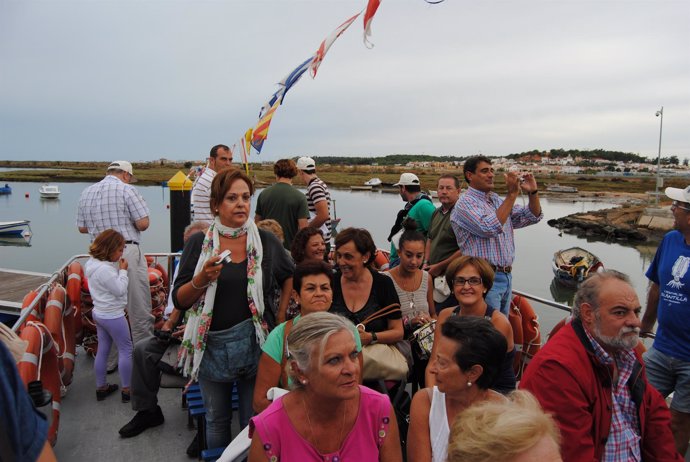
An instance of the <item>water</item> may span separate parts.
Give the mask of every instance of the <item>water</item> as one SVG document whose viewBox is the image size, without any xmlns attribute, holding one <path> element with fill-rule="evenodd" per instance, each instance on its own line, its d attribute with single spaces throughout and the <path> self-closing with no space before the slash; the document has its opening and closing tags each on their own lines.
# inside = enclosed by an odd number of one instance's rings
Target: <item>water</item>
<svg viewBox="0 0 690 462">
<path fill-rule="evenodd" d="M 534 295 L 568 304 L 572 302 L 573 293 L 553 283 L 551 264 L 553 253 L 558 250 L 578 245 L 596 254 L 608 268 L 621 270 L 630 276 L 642 303 L 646 298 L 647 281 L 643 274 L 654 256 L 656 245 L 643 244 L 635 247 L 597 241 L 588 242 L 586 239 L 564 234 L 546 224 L 547 220 L 574 213 L 612 207 L 612 203 L 584 201 L 574 202 L 542 199 L 544 219 L 537 225 L 516 231 L 516 259 L 513 267 L 514 287 Z M 0 245 L 0 267 L 50 273 L 62 265 L 73 255 L 87 253 L 90 236 L 80 234 L 76 227 L 76 212 L 79 195 L 90 183 L 60 183 L 61 194 L 58 200 L 41 200 L 37 191 L 42 183 L 12 183 L 13 195 L 0 196 L 0 221 L 27 219 L 31 221 L 32 236 L 29 246 Z M 383 194 L 379 192 L 334 190 L 331 194 L 334 200 L 337 217 L 342 218 L 340 229 L 349 226 L 368 228 L 379 247 L 388 248 L 387 237 L 398 210 L 404 205 L 398 194 Z M 157 186 L 138 187 L 151 211 L 151 226 L 142 236 L 142 248 L 148 252 L 165 252 L 170 250 L 169 189 Z M 552 308 L 537 308 L 544 327 L 551 327 L 564 316 L 562 312 Z M 254 208 L 256 198 L 251 201 Z"/>
</svg>

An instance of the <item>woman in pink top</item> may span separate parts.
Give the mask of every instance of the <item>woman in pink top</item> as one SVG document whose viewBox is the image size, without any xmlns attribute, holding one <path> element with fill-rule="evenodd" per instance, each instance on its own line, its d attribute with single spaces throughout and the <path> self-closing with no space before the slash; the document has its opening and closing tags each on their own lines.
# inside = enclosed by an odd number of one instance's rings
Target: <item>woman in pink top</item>
<svg viewBox="0 0 690 462">
<path fill-rule="evenodd" d="M 271 461 L 383 461 L 401 461 L 402 456 L 396 419 L 388 397 L 359 385 L 360 366 L 351 323 L 343 317 L 325 312 L 318 312 L 305 317 L 293 329 L 287 337 L 289 355 L 288 372 L 296 388 L 283 397 L 276 400 L 265 410 L 250 420 L 251 449 L 248 462 Z"/>
</svg>

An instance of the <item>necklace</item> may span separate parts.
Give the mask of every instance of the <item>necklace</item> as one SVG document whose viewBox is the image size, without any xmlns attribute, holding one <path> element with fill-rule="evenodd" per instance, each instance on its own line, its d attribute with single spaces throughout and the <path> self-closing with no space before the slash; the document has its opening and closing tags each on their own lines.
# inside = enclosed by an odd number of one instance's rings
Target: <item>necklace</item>
<svg viewBox="0 0 690 462">
<path fill-rule="evenodd" d="M 318 446 L 317 442 L 314 437 L 313 431 L 313 427 L 309 416 L 309 412 L 306 403 L 304 393 L 302 396 L 302 402 L 306 417 L 309 428 L 309 440 L 314 446 L 318 452 Z M 343 431 L 347 413 L 347 407 L 345 407 L 342 418 L 340 430 L 338 436 L 338 443 L 339 441 L 338 450 L 342 444 Z"/>
</svg>

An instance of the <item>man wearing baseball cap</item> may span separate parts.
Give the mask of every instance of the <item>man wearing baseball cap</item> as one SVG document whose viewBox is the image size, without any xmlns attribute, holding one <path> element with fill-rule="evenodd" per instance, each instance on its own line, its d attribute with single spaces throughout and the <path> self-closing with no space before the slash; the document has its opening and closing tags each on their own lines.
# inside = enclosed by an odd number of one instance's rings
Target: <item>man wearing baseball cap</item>
<svg viewBox="0 0 690 462">
<path fill-rule="evenodd" d="M 128 261 L 128 292 L 127 311 L 129 316 L 133 343 L 152 335 L 154 318 L 151 312 L 151 300 L 146 261 L 144 253 L 140 246 L 142 232 L 148 229 L 150 212 L 146 202 L 136 188 L 130 184 L 136 181 L 131 162 L 121 160 L 112 162 L 108 167 L 106 177 L 99 182 L 86 188 L 81 194 L 78 207 L 77 226 L 81 233 L 89 234 L 92 241 L 98 234 L 108 229 L 113 229 L 123 235 L 126 243 L 123 257 Z M 108 369 L 115 369 L 117 355 L 110 354 Z"/>
<path fill-rule="evenodd" d="M 398 187 L 400 196 L 406 203 L 403 209 L 398 212 L 395 223 L 391 229 L 388 239 L 391 243 L 390 262 L 390 268 L 396 267 L 399 263 L 399 258 L 397 252 L 397 245 L 401 232 L 403 229 L 402 224 L 405 218 L 409 218 L 415 220 L 418 230 L 426 237 L 428 232 L 432 216 L 435 208 L 430 197 L 421 192 L 421 184 L 419 179 L 414 173 L 402 173 L 398 182 L 393 185 Z"/>
<path fill-rule="evenodd" d="M 315 160 L 309 157 L 300 157 L 297 162 L 298 175 L 307 186 L 307 192 L 306 194 L 310 218 L 308 226 L 320 229 L 327 247 L 327 253 L 330 249 L 331 231 L 331 222 L 330 211 L 331 197 L 327 186 L 316 174 Z"/>
<path fill-rule="evenodd" d="M 666 398 L 673 391 L 674 396 L 670 406 L 671 410 L 671 426 L 678 452 L 682 454 L 686 453 L 690 436 L 690 185 L 684 189 L 676 188 L 665 188 L 665 195 L 672 200 L 671 211 L 674 218 L 674 229 L 665 235 L 646 274 L 650 282 L 646 308 L 641 324 L 641 336 L 649 335 L 653 330 L 654 324 L 658 319 L 658 326 L 653 345 L 644 355 L 649 382 Z"/>
</svg>

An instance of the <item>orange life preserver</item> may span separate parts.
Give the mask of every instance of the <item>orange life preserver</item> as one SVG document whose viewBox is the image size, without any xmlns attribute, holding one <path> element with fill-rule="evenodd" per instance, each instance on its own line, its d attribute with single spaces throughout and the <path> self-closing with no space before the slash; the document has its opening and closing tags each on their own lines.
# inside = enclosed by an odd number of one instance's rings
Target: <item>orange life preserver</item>
<svg viewBox="0 0 690 462">
<path fill-rule="evenodd" d="M 81 288 L 83 275 L 83 270 L 81 265 L 79 262 L 75 261 L 68 266 L 68 274 L 66 284 L 66 288 L 70 303 L 70 309 L 73 311 L 71 324 L 74 331 L 74 337 L 75 343 L 81 343 L 81 339 L 83 335 L 82 317 L 81 313 L 82 309 Z"/>
<path fill-rule="evenodd" d="M 28 321 L 40 321 L 41 317 L 43 301 L 41 299 L 37 304 L 32 310 L 24 322 L 24 326 Z M 32 290 L 24 296 L 22 304 L 22 309 L 21 313 L 23 316 L 25 309 L 27 309 L 36 298 L 38 294 L 38 290 Z"/>
<path fill-rule="evenodd" d="M 161 272 L 155 268 L 149 267 L 147 268 L 148 274 L 148 278 L 150 289 L 151 294 L 158 291 L 164 287 L 163 285 L 164 283 Z"/>
<path fill-rule="evenodd" d="M 508 318 L 513 332 L 513 336 L 515 351 L 513 366 L 514 371 L 517 377 L 521 369 L 522 359 L 523 341 L 522 316 L 518 306 L 511 302 L 510 306 Z"/>
<path fill-rule="evenodd" d="M 19 374 L 24 384 L 28 387 L 29 383 L 40 380 L 44 388 L 52 393 L 52 421 L 48 433 L 48 440 L 53 447 L 57 440 L 60 412 L 62 386 L 58 362 L 58 354 L 56 345 L 49 330 L 45 325 L 35 321 L 31 321 L 26 323 L 20 335 L 21 339 L 28 342 L 27 348 L 18 365 Z"/>
<path fill-rule="evenodd" d="M 74 354 L 66 359 L 64 354 L 66 350 L 66 335 L 63 318 L 65 309 L 66 295 L 65 289 L 60 285 L 56 283 L 50 291 L 44 311 L 44 316 L 43 323 L 49 330 L 58 350 L 58 366 L 62 374 L 66 374 L 67 383 L 71 382 L 74 365 Z M 65 371 L 65 359 L 69 362 L 69 370 Z M 71 328 L 72 336 L 74 339 L 74 330 Z"/>
<path fill-rule="evenodd" d="M 374 264 L 376 268 L 380 271 L 387 271 L 389 268 L 389 254 L 384 251 L 380 249 L 377 249 L 374 258 Z"/>
<path fill-rule="evenodd" d="M 515 295 L 511 303 L 511 312 L 513 311 L 512 306 L 516 307 L 520 314 L 521 320 L 521 325 L 522 349 L 519 362 L 516 362 L 516 378 L 519 380 L 526 367 L 534 356 L 541 348 L 541 337 L 538 317 L 529 302 L 523 296 Z M 516 339 L 515 343 L 518 343 Z"/>
</svg>

